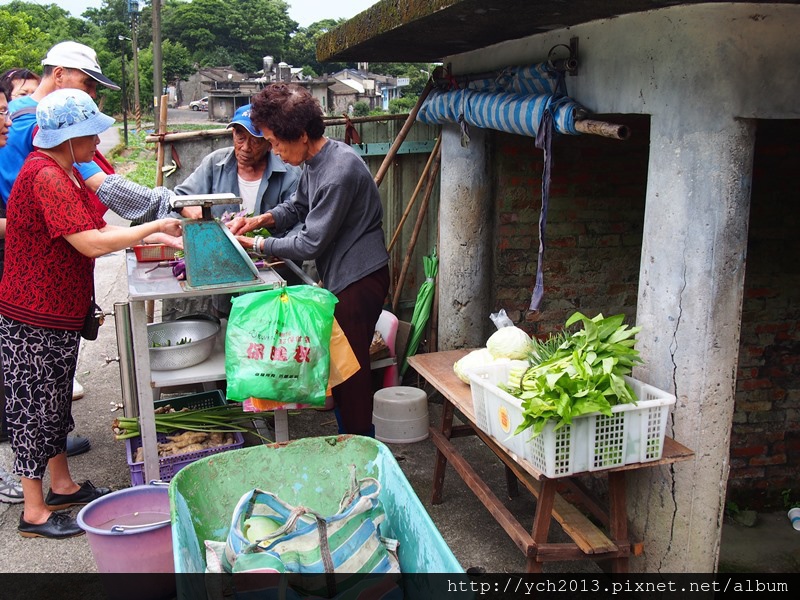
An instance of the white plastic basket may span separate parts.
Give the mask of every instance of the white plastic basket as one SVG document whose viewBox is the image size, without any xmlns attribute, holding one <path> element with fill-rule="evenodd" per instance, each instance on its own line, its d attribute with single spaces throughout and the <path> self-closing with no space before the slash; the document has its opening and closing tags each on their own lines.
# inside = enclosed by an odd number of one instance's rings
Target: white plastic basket
<svg viewBox="0 0 800 600">
<path fill-rule="evenodd" d="M 632 378 L 626 377 L 638 399 L 637 404 L 625 404 L 612 407 L 612 416 L 593 413 L 573 419 L 572 423 L 555 430 L 555 421 L 550 421 L 538 436 L 531 438 L 528 430 L 514 436 L 514 432 L 522 420 L 522 402 L 498 387 L 498 384 L 506 384 L 512 365 L 502 363 L 476 368 L 469 373 L 475 417 L 477 426 L 519 457 L 529 461 L 535 468 L 551 478 L 566 476 L 587 471 L 595 471 L 638 462 L 647 462 L 660 459 L 662 455 L 667 419 L 671 405 L 675 403 L 675 396 Z"/>
</svg>

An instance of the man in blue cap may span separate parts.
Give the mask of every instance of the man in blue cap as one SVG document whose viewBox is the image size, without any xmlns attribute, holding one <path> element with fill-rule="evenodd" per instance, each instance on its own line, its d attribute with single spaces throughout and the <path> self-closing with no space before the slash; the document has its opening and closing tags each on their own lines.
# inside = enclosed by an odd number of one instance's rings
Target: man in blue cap
<svg viewBox="0 0 800 600">
<path fill-rule="evenodd" d="M 259 215 L 290 199 L 297 187 L 301 169 L 285 163 L 271 152 L 271 145 L 250 119 L 250 104 L 237 108 L 227 128 L 232 130 L 233 146 L 216 150 L 205 157 L 197 168 L 173 190 L 176 195 L 187 195 L 233 193 L 242 200 L 241 204 L 216 205 L 211 208 L 213 217 L 220 217 L 227 212 L 234 214 L 243 211 L 251 215 Z M 216 316 L 226 317 L 230 309 L 230 296 L 224 295 L 181 299 L 166 299 L 162 301 L 162 320 L 171 320 L 185 315 L 209 312 L 209 302 Z M 118 194 L 125 192 L 114 188 L 113 184 L 104 186 L 109 193 Z M 189 212 L 193 207 L 183 209 L 182 216 L 193 216 Z"/>
<path fill-rule="evenodd" d="M 271 145 L 250 119 L 250 104 L 238 108 L 227 127 L 233 130 L 233 146 L 217 150 L 206 156 L 193 173 L 173 190 L 179 195 L 189 195 L 231 192 L 242 199 L 241 209 L 237 204 L 212 207 L 213 216 L 220 216 L 226 211 L 234 212 L 245 211 L 250 214 L 259 215 L 287 200 L 296 189 L 302 169 L 286 164 L 271 152 Z"/>
</svg>

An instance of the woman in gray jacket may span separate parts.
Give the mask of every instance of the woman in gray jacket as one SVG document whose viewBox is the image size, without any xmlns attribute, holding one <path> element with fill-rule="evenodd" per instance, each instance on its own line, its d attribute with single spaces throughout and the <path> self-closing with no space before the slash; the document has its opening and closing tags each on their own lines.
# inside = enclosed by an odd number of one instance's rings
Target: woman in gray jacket
<svg viewBox="0 0 800 600">
<path fill-rule="evenodd" d="M 378 189 L 366 164 L 348 145 L 325 137 L 322 108 L 305 88 L 292 84 L 276 83 L 268 86 L 252 100 L 251 118 L 272 145 L 273 152 L 289 165 L 304 166 L 297 190 L 291 201 L 279 205 L 259 217 L 234 219 L 228 226 L 246 248 L 253 248 L 257 253 L 293 260 L 314 260 L 324 287 L 337 296 L 335 316 L 359 361 L 360 371 L 332 390 L 340 432 L 373 436 L 372 413 L 373 389 L 370 367 L 369 348 L 389 287 L 388 255 L 382 226 L 383 210 Z M 298 222 L 303 227 L 284 237 L 248 238 L 240 235 L 262 227 L 282 231 L 290 230 Z"/>
</svg>

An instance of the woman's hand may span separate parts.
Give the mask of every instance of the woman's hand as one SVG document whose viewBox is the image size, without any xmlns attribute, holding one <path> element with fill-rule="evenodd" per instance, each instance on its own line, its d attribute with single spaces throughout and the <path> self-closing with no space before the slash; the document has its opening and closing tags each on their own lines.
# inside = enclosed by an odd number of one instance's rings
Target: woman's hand
<svg viewBox="0 0 800 600">
<path fill-rule="evenodd" d="M 274 226 L 275 222 L 271 213 L 268 212 L 261 215 L 250 217 L 235 217 L 226 224 L 229 229 L 234 236 L 242 235 L 251 231 L 262 228 L 270 228 Z"/>
<path fill-rule="evenodd" d="M 173 237 L 178 237 L 182 235 L 181 219 L 172 218 L 166 218 L 158 221 L 158 231 Z"/>
<path fill-rule="evenodd" d="M 143 242 L 147 244 L 163 244 L 167 246 L 181 250 L 183 249 L 183 242 L 182 237 L 169 235 L 164 233 L 155 233 L 144 238 Z"/>
<path fill-rule="evenodd" d="M 246 251 L 253 251 L 255 240 L 255 238 L 242 235 L 237 235 L 236 238 L 242 246 Z"/>
</svg>

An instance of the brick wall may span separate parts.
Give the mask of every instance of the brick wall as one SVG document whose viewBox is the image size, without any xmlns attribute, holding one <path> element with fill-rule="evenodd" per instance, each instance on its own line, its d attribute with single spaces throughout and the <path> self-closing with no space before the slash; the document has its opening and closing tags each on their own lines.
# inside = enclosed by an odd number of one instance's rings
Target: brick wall
<svg viewBox="0 0 800 600">
<path fill-rule="evenodd" d="M 527 313 L 537 269 L 538 229 L 542 190 L 543 152 L 535 148 L 533 138 L 495 133 L 494 142 L 497 252 L 495 258 L 495 286 L 494 311 L 504 308 L 511 318 L 532 335 L 543 335 L 560 328 L 572 313 L 579 311 L 591 317 L 600 312 L 607 316 L 624 312 L 632 324 L 635 318 L 648 160 L 649 118 L 614 115 L 609 121 L 627 125 L 634 133 L 628 141 L 622 141 L 586 135 L 555 137 L 553 141 L 550 195 L 545 236 L 546 244 L 543 267 L 544 299 L 539 313 Z"/>
<path fill-rule="evenodd" d="M 503 307 L 514 322 L 534 336 L 557 330 L 576 309 L 589 316 L 625 313 L 632 325 L 635 319 L 649 148 L 649 118 L 613 114 L 604 119 L 629 126 L 633 136 L 625 142 L 590 136 L 556 136 L 554 146 L 544 265 L 545 298 L 540 313 L 527 313 L 536 273 L 538 242 L 537 230 L 541 203 L 542 151 L 535 149 L 533 139 L 493 132 L 496 249 L 493 312 Z M 789 489 L 792 500 L 800 500 L 800 269 L 800 215 L 796 175 L 800 166 L 800 122 L 760 122 L 756 154 L 735 415 L 732 429 L 729 498 L 740 506 L 758 510 L 783 507 L 782 492 Z"/>
<path fill-rule="evenodd" d="M 789 500 L 800 501 L 800 237 L 800 217 L 797 175 L 800 163 L 800 121 L 760 121 L 758 125 L 750 219 L 740 352 L 737 376 L 736 408 L 731 435 L 731 472 L 729 480 L 728 499 L 740 507 L 758 510 L 784 507 L 782 493 L 788 490 Z"/>
</svg>

